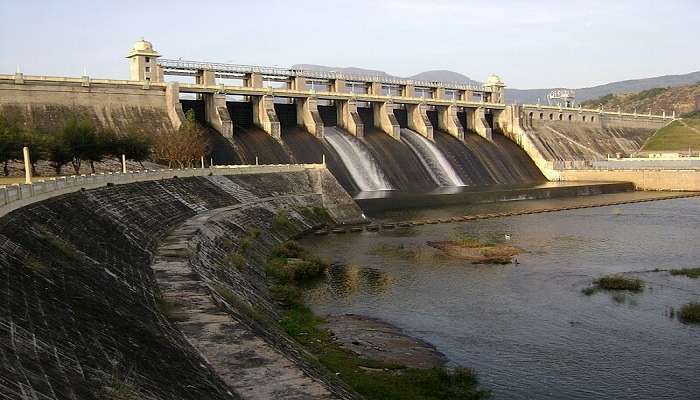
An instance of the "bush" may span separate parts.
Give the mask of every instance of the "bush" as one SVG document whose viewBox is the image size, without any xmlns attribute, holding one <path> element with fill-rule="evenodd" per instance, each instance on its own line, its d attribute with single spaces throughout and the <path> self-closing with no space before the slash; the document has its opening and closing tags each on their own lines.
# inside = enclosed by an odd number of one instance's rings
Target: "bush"
<svg viewBox="0 0 700 400">
<path fill-rule="evenodd" d="M 303 258 L 307 255 L 307 251 L 302 247 L 295 241 L 286 241 L 275 248 L 272 252 L 272 257 L 293 258 Z"/>
<path fill-rule="evenodd" d="M 289 230 L 294 228 L 294 225 L 287 212 L 283 210 L 277 213 L 273 218 L 272 223 L 272 228 L 275 230 Z"/>
<path fill-rule="evenodd" d="M 643 284 L 641 280 L 636 278 L 628 278 L 618 274 L 614 275 L 610 275 L 604 276 L 600 278 L 594 282 L 600 289 L 609 290 L 622 290 L 639 291 L 643 289 Z"/>
<path fill-rule="evenodd" d="M 223 260 L 226 266 L 230 267 L 234 267 L 240 271 L 244 269 L 246 265 L 246 260 L 244 256 L 237 252 L 233 252 L 228 254 Z"/>
<path fill-rule="evenodd" d="M 700 323 L 700 303 L 691 302 L 685 305 L 680 309 L 679 314 L 679 319 L 684 322 L 695 323 Z"/>
</svg>

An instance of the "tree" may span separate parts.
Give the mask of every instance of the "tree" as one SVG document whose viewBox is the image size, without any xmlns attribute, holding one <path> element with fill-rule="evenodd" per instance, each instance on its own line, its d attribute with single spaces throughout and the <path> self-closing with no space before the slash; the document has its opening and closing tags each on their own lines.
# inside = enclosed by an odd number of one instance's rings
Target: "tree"
<svg viewBox="0 0 700 400">
<path fill-rule="evenodd" d="M 174 132 L 162 132 L 156 136 L 154 143 L 153 149 L 156 160 L 162 163 L 167 163 L 169 167 L 177 166 L 181 168 L 186 167 L 192 167 L 200 157 L 206 153 L 207 149 L 207 141 L 202 128 L 195 120 L 193 110 L 189 110 L 186 115 L 186 119 L 178 130 Z"/>
<path fill-rule="evenodd" d="M 60 135 L 56 135 L 47 140 L 47 153 L 46 157 L 50 165 L 54 168 L 56 176 L 61 175 L 62 167 L 73 160 L 72 154 L 69 148 Z"/>
<path fill-rule="evenodd" d="M 62 134 L 62 138 L 72 157 L 71 161 L 75 174 L 79 174 L 82 161 L 85 160 L 93 161 L 98 155 L 99 151 L 95 149 L 100 146 L 96 131 L 93 125 L 88 121 L 83 120 L 76 117 L 71 117 L 66 121 Z"/>
<path fill-rule="evenodd" d="M 3 164 L 3 171 L 5 176 L 9 176 L 9 161 L 20 158 L 22 145 L 21 130 L 17 121 L 0 114 L 0 160 Z"/>
<path fill-rule="evenodd" d="M 47 159 L 48 147 L 48 136 L 32 131 L 25 131 L 21 133 L 21 138 L 22 146 L 25 146 L 29 148 L 32 174 L 38 176 L 36 165 L 38 161 Z"/>
<path fill-rule="evenodd" d="M 143 166 L 142 162 L 148 159 L 151 153 L 151 148 L 154 141 L 146 135 L 136 130 L 131 130 L 122 136 L 112 135 L 108 141 L 106 152 L 120 161 L 123 154 L 127 159 L 137 161 Z"/>
</svg>

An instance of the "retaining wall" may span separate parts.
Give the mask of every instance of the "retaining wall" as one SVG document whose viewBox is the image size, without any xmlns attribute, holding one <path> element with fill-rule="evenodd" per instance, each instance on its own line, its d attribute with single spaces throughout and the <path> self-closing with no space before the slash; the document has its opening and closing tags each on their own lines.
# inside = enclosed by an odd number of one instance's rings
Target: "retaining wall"
<svg viewBox="0 0 700 400">
<path fill-rule="evenodd" d="M 262 259 L 273 245 L 318 223 L 320 217 L 309 212 L 307 205 L 327 206 L 331 217 L 342 222 L 361 218 L 359 208 L 352 208 L 352 199 L 336 186 L 335 194 L 321 192 L 338 184 L 325 168 L 261 167 L 266 173 L 250 174 L 251 169 L 163 171 L 144 174 L 114 175 L 124 179 L 151 179 L 113 186 L 92 182 L 99 187 L 83 190 L 72 184 L 69 193 L 46 192 L 50 197 L 41 201 L 35 192 L 33 201 L 0 217 L 0 272 L 4 279 L 0 294 L 4 300 L 0 304 L 0 349 L 4 359 L 0 366 L 0 397 L 24 399 L 82 399 L 115 398 L 115 387 L 132 398 L 155 399 L 229 399 L 240 397 L 173 323 L 173 312 L 179 306 L 164 301 L 150 265 L 163 238 L 185 221 L 213 210 L 240 205 L 245 206 L 236 218 L 224 219 L 232 230 L 226 233 L 232 243 L 238 242 L 234 229 L 244 230 L 258 224 L 261 244 L 252 260 Z M 253 263 L 241 276 L 249 284 L 237 286 L 266 295 L 260 288 L 261 269 Z M 290 223 L 284 231 L 273 229 L 273 217 L 283 210 L 289 215 Z M 275 348 L 275 336 L 261 339 Z M 80 182 L 89 186 L 89 177 L 79 177 Z M 291 357 L 295 366 L 305 360 Z"/>
<path fill-rule="evenodd" d="M 620 169 L 613 170 L 591 169 L 585 170 L 566 170 L 558 171 L 557 179 L 565 181 L 619 181 L 632 182 L 637 190 L 666 190 L 689 191 L 700 191 L 700 170 L 642 169 L 630 169 L 626 170 Z"/>
</svg>

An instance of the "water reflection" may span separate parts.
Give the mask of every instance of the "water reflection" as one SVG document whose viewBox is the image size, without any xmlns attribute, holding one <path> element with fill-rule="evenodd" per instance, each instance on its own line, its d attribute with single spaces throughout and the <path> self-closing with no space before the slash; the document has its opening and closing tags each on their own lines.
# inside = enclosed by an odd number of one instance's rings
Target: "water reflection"
<svg viewBox="0 0 700 400">
<path fill-rule="evenodd" d="M 325 281 L 308 290 L 305 294 L 308 300 L 312 301 L 326 295 L 330 295 L 335 299 L 352 296 L 358 293 L 377 295 L 389 290 L 391 283 L 391 278 L 389 274 L 378 269 L 358 266 L 354 264 L 347 265 L 335 263 L 331 265 L 327 272 L 327 276 Z"/>
</svg>

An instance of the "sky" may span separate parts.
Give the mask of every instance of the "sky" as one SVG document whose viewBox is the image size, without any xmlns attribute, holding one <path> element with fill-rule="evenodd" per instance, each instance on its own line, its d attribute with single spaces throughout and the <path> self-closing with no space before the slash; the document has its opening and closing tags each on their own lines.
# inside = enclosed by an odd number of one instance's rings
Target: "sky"
<svg viewBox="0 0 700 400">
<path fill-rule="evenodd" d="M 382 70 L 394 75 L 409 76 L 426 70 L 449 69 L 483 82 L 490 73 L 498 73 L 509 88 L 584 87 L 621 80 L 700 71 L 700 0 L 634 1 L 548 1 L 366 0 L 326 1 L 296 0 L 160 1 L 0 0 L 0 73 L 13 73 L 18 69 L 28 75 L 82 76 L 85 71 L 94 78 L 127 79 L 128 73 L 126 55 L 134 42 L 142 37 L 152 42 L 156 50 L 166 58 L 286 67 L 299 63 L 345 67 L 350 66 Z"/>
</svg>

